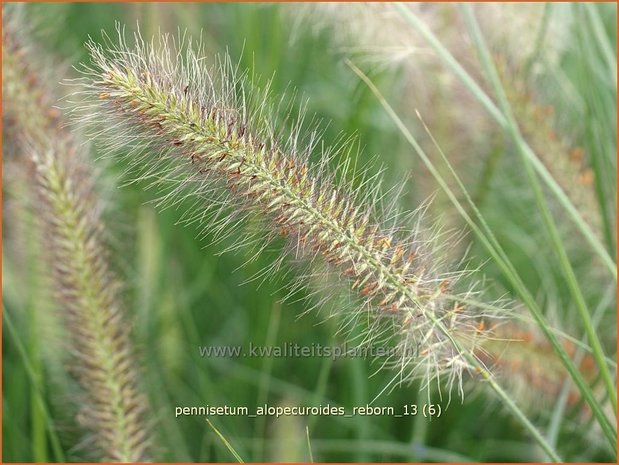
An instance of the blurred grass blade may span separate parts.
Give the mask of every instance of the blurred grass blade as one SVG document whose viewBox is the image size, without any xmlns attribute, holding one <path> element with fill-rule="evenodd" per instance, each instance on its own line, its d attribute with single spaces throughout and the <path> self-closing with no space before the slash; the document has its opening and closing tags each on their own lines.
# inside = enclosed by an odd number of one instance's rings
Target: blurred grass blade
<svg viewBox="0 0 619 465">
<path fill-rule="evenodd" d="M 589 3 L 583 3 L 582 5 L 587 12 L 590 22 L 593 35 L 599 46 L 601 52 L 608 67 L 609 72 L 608 76 L 611 82 L 616 82 L 617 68 L 616 52 L 614 50 L 604 29 L 597 6 Z"/>
<path fill-rule="evenodd" d="M 53 421 L 42 394 L 43 388 L 40 377 L 36 376 L 33 366 L 26 349 L 20 338 L 20 334 L 16 329 L 7 310 L 3 304 L 2 317 L 9 334 L 13 340 L 18 352 L 22 359 L 24 368 L 32 383 L 33 389 L 33 394 L 37 403 L 37 407 L 42 414 L 45 421 L 50 443 L 57 462 L 65 462 L 65 458 L 63 452 Z"/>
<path fill-rule="evenodd" d="M 609 38 L 596 40 L 594 30 L 599 35 L 607 34 L 601 25 L 590 24 L 594 21 L 586 12 L 583 4 L 571 4 L 571 11 L 574 17 L 574 61 L 577 67 L 576 78 L 571 95 L 577 95 L 581 101 L 579 113 L 586 122 L 584 135 L 587 150 L 590 154 L 591 167 L 594 171 L 595 188 L 602 215 L 605 240 L 611 253 L 615 253 L 616 220 L 614 213 L 616 209 L 616 159 L 617 145 L 616 140 L 617 82 L 614 76 L 616 72 L 616 61 L 612 66 L 615 70 L 611 76 L 607 68 L 608 53 L 602 50 L 608 47 Z M 596 7 L 592 11 L 596 13 L 600 10 Z M 616 7 L 612 12 L 616 15 Z"/>
<path fill-rule="evenodd" d="M 309 457 L 309 461 L 310 463 L 314 463 L 314 461 L 312 449 L 309 432 L 309 428 L 310 427 L 306 426 L 306 436 L 308 451 Z"/>
<path fill-rule="evenodd" d="M 245 463 L 244 461 L 234 448 L 230 443 L 223 435 L 212 423 L 209 419 L 205 419 L 209 425 L 221 440 L 226 447 L 231 453 L 234 456 L 238 463 Z"/>
<path fill-rule="evenodd" d="M 556 445 L 567 405 L 571 384 L 570 379 L 565 379 L 559 395 L 552 413 L 547 435 L 548 440 L 552 445 Z M 593 317 L 593 324 L 595 329 L 597 329 L 602 318 L 604 311 L 611 304 L 616 292 L 615 285 L 609 287 L 594 312 Z M 575 363 L 579 364 L 586 352 L 581 344 L 577 349 L 574 357 Z M 584 336 L 581 341 L 583 343 L 587 340 Z"/>
<path fill-rule="evenodd" d="M 505 115 L 497 107 L 488 96 L 436 37 L 415 15 L 409 8 L 401 4 L 395 4 L 395 7 L 409 23 L 415 27 L 434 49 L 437 54 L 462 81 L 471 92 L 482 104 L 503 129 L 509 130 L 509 122 Z M 617 279 L 617 271 L 615 262 L 569 199 L 530 147 L 525 141 L 515 141 L 524 147 L 524 153 L 543 180 L 553 192 L 588 242 L 603 261 L 615 280 Z"/>
<path fill-rule="evenodd" d="M 548 28 L 553 11 L 552 7 L 553 7 L 552 3 L 546 2 L 544 6 L 543 16 L 541 20 L 541 24 L 539 28 L 532 52 L 531 53 L 524 66 L 524 72 L 525 76 L 529 76 L 534 65 L 540 57 L 542 53 L 543 44 L 548 32 Z"/>
</svg>

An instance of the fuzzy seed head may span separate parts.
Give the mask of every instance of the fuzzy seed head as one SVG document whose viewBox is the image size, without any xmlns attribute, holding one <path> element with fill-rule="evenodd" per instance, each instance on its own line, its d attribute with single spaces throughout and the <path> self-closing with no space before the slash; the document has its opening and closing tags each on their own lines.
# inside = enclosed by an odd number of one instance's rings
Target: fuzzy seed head
<svg viewBox="0 0 619 465">
<path fill-rule="evenodd" d="M 257 216 L 266 221 L 267 239 L 281 234 L 288 239 L 292 253 L 312 267 L 320 260 L 338 282 L 352 291 L 358 303 L 350 313 L 352 319 L 369 321 L 365 342 L 397 345 L 399 357 L 390 361 L 402 379 L 421 376 L 429 387 L 431 381 L 446 374 L 449 386 L 460 383 L 462 372 L 470 368 L 476 342 L 485 336 L 478 324 L 484 312 L 458 302 L 474 294 L 470 290 L 462 295 L 454 293 L 460 274 L 443 271 L 436 244 L 416 228 L 408 232 L 400 225 L 404 215 L 385 205 L 378 178 L 364 177 L 359 188 L 328 173 L 326 167 L 333 153 L 326 151 L 317 163 L 310 163 L 309 158 L 319 139 L 316 132 L 303 142 L 299 131 L 303 118 L 288 135 L 274 121 L 279 109 L 268 105 L 269 93 L 256 88 L 254 81 L 238 73 L 228 57 L 207 69 L 200 45 L 184 44 L 178 46 L 167 36 L 147 45 L 139 35 L 134 36 L 135 45 L 129 47 L 121 31 L 117 45 L 108 40 L 104 48 L 90 42 L 91 64 L 85 66 L 83 85 L 90 97 L 82 109 L 84 115 L 91 115 L 101 139 L 112 142 L 107 148 L 132 146 L 129 160 L 144 178 L 152 178 L 155 183 L 170 182 L 178 188 L 162 200 L 165 206 L 188 196 L 210 199 L 212 217 L 204 223 L 216 233 L 229 234 L 232 221 Z M 209 201 L 199 204 L 197 216 L 204 221 Z"/>
<path fill-rule="evenodd" d="M 106 250 L 104 246 L 101 202 L 95 193 L 93 172 L 83 157 L 83 151 L 74 135 L 63 129 L 60 112 L 51 106 L 55 99 L 29 58 L 29 51 L 22 46 L 13 24 L 7 18 L 11 16 L 5 11 L 3 18 L 3 115 L 10 123 L 8 129 L 16 148 L 10 154 L 20 160 L 14 160 L 27 168 L 30 189 L 38 207 L 38 223 L 45 238 L 46 257 L 53 272 L 57 307 L 61 309 L 73 354 L 72 369 L 81 385 L 79 422 L 89 430 L 94 447 L 92 457 L 103 461 L 132 462 L 149 460 L 147 430 L 142 423 L 146 404 L 139 391 L 130 347 L 128 328 L 123 321 L 123 310 L 119 297 L 119 284 L 108 268 Z"/>
</svg>

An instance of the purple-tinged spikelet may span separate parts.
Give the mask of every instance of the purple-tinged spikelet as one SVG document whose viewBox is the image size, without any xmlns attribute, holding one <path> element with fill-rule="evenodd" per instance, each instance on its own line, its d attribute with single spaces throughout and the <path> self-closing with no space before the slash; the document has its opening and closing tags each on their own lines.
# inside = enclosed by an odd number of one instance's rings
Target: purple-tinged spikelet
<svg viewBox="0 0 619 465">
<path fill-rule="evenodd" d="M 9 16 L 5 10 L 3 29 L 3 108 L 14 149 L 11 155 L 20 158 L 21 163 L 28 167 L 33 193 L 37 198 L 40 225 L 44 231 L 46 251 L 57 292 L 57 305 L 63 312 L 74 360 L 71 369 L 76 375 L 81 386 L 79 422 L 92 433 L 92 459 L 105 461 L 130 462 L 149 460 L 147 430 L 142 422 L 146 404 L 138 390 L 127 325 L 123 321 L 123 311 L 118 294 L 119 284 L 108 268 L 101 218 L 102 206 L 94 191 L 94 177 L 73 135 L 61 127 L 61 113 L 51 107 L 53 98 L 16 33 L 16 25 L 5 20 Z"/>
<path fill-rule="evenodd" d="M 127 160 L 144 175 L 160 183 L 164 180 L 180 186 L 175 193 L 213 199 L 211 207 L 219 214 L 219 222 L 209 222 L 207 226 L 229 235 L 229 222 L 245 215 L 259 216 L 268 222 L 267 235 L 281 234 L 287 237 L 298 256 L 311 264 L 319 257 L 361 301 L 353 313 L 368 320 L 367 340 L 395 343 L 400 356 L 393 360 L 403 378 L 422 377 L 429 387 L 431 381 L 445 374 L 449 386 L 460 383 L 462 372 L 471 368 L 477 342 L 485 333 L 479 329 L 484 310 L 463 304 L 465 296 L 454 291 L 459 275 L 442 271 L 442 263 L 433 255 L 437 246 L 421 236 L 418 230 L 406 233 L 398 224 L 402 216 L 391 212 L 383 213 L 377 179 L 366 180 L 361 189 L 355 189 L 326 172 L 327 153 L 318 164 L 309 164 L 309 154 L 315 146 L 317 136 L 303 149 L 297 129 L 288 137 L 278 136 L 284 132 L 273 123 L 268 97 L 249 80 L 239 76 L 227 60 L 209 70 L 204 64 L 200 47 L 176 47 L 166 35 L 162 37 L 159 44 L 145 44 L 139 35 L 135 36 L 136 47 L 128 47 L 121 32 L 119 44 L 106 43 L 106 49 L 93 42 L 88 44 L 92 61 L 84 70 L 83 84 L 91 98 L 81 109 L 85 117 L 90 117 L 109 146 L 134 147 Z M 197 216 L 203 220 L 209 205 L 206 201 L 198 206 Z M 173 203 L 174 192 L 164 199 Z"/>
</svg>

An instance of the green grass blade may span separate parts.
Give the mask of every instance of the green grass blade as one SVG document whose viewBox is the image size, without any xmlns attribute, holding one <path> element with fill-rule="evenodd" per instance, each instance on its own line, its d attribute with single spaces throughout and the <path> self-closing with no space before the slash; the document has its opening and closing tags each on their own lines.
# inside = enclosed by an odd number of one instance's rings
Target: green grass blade
<svg viewBox="0 0 619 465">
<path fill-rule="evenodd" d="M 308 450 L 309 457 L 309 461 L 310 463 L 314 463 L 314 461 L 312 449 L 309 432 L 309 428 L 310 427 L 306 426 L 306 438 Z"/>
<path fill-rule="evenodd" d="M 544 5 L 544 10 L 539 29 L 531 55 L 528 58 L 524 67 L 526 76 L 529 75 L 534 65 L 542 54 L 543 44 L 548 32 L 548 27 L 553 10 L 553 4 L 547 1 Z"/>
<path fill-rule="evenodd" d="M 33 394 L 35 397 L 38 409 L 42 414 L 46 424 L 46 427 L 53 452 L 57 461 L 62 462 L 66 460 L 50 413 L 46 406 L 43 394 L 43 388 L 41 379 L 36 374 L 29 357 L 26 349 L 20 338 L 20 335 L 14 325 L 7 309 L 3 307 L 2 317 L 10 335 L 14 342 L 18 352 L 22 358 L 24 367 L 31 380 L 33 388 Z"/>
<path fill-rule="evenodd" d="M 613 48 L 605 31 L 599 13 L 597 6 L 589 3 L 583 3 L 582 5 L 588 15 L 594 38 L 598 43 L 601 52 L 608 67 L 608 75 L 611 82 L 615 81 L 617 73 L 617 68 L 616 53 Z"/>
<path fill-rule="evenodd" d="M 561 425 L 568 401 L 569 392 L 571 388 L 571 383 L 569 379 L 565 379 L 554 408 L 548 430 L 547 437 L 549 441 L 552 445 L 556 445 L 560 430 Z M 610 286 L 596 309 L 593 316 L 593 321 L 594 329 L 598 327 L 605 309 L 611 303 L 616 291 L 614 286 Z M 580 346 L 576 352 L 574 358 L 576 363 L 579 363 L 585 353 L 584 347 Z M 586 340 L 586 336 L 581 339 L 583 344 Z"/>
<path fill-rule="evenodd" d="M 208 424 L 213 430 L 221 440 L 225 446 L 227 448 L 237 461 L 239 463 L 245 463 L 241 457 L 230 443 L 223 435 L 212 423 L 208 418 L 207 420 L 206 420 Z"/>
</svg>

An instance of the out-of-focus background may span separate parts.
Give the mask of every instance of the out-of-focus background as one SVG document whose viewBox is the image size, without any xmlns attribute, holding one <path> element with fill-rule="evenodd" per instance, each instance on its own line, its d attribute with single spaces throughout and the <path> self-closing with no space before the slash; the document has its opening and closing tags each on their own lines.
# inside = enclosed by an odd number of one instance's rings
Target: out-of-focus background
<svg viewBox="0 0 619 465">
<path fill-rule="evenodd" d="M 138 28 L 146 39 L 160 33 L 200 35 L 211 58 L 226 51 L 240 68 L 272 80 L 273 96 L 294 91 L 293 104 L 322 121 L 326 146 L 354 134 L 361 164 L 373 161 L 372 170 L 384 169 L 385 189 L 406 183 L 398 204 L 412 210 L 427 202 L 426 223 L 455 233 L 461 240 L 448 255 L 459 267 L 478 268 L 489 296 L 518 300 L 507 280 L 475 238 L 374 95 L 344 61 L 348 58 L 370 77 L 434 161 L 441 155 L 417 116 L 417 111 L 458 173 L 521 277 L 557 329 L 579 340 L 584 336 L 566 282 L 548 240 L 520 159 L 510 139 L 413 26 L 392 5 L 338 4 L 111 4 L 67 3 L 23 5 L 21 13 L 31 27 L 31 42 L 55 69 L 53 80 L 76 77 L 73 66 L 88 60 L 84 44 L 89 37 L 98 42 L 104 29 L 112 38 L 118 21 L 130 32 Z M 385 389 L 394 375 L 369 359 L 201 357 L 199 346 L 270 345 L 341 346 L 354 335 L 338 332 L 338 321 L 313 312 L 306 313 L 307 301 L 282 301 L 289 293 L 290 277 L 277 273 L 265 281 L 249 279 L 278 258 L 278 243 L 253 261 L 251 252 L 218 253 L 234 242 L 234 233 L 221 244 L 211 245 L 208 224 L 178 224 L 190 203 L 160 211 L 152 203 L 159 195 L 140 183 L 126 184 L 132 175 L 120 164 L 104 160 L 94 144 L 91 155 L 101 169 L 114 269 L 124 282 L 123 293 L 139 362 L 141 386 L 148 395 L 157 461 L 233 461 L 231 452 L 202 416 L 175 418 L 175 407 L 193 406 L 328 405 L 350 408 L 372 403 L 402 412 L 404 405 L 428 403 L 417 382 Z M 615 257 L 616 165 L 616 4 L 480 4 L 474 9 L 522 134 L 608 251 Z M 465 384 L 466 397 L 436 400 L 444 409 L 440 418 L 377 416 L 210 417 L 214 426 L 245 461 L 540 461 L 546 457 L 517 422 L 483 387 Z M 89 445 L 81 443 L 72 400 L 73 381 L 64 368 L 66 346 L 49 297 L 49 286 L 38 265 L 37 236 L 19 229 L 20 212 L 11 210 L 13 190 L 5 194 L 3 225 L 3 461 L 8 462 L 79 460 Z M 514 364 L 500 381 L 544 433 L 554 424 L 558 448 L 565 459 L 577 461 L 614 461 L 581 401 L 577 400 L 557 415 L 557 399 L 543 394 L 563 384 L 563 376 L 519 375 Z M 557 201 L 549 203 L 607 355 L 616 353 L 615 285 Z M 493 94 L 458 4 L 418 4 L 410 7 L 488 94 Z M 544 372 L 545 352 L 538 348 L 523 358 L 533 373 Z M 514 311 L 526 315 L 516 302 Z"/>
</svg>

